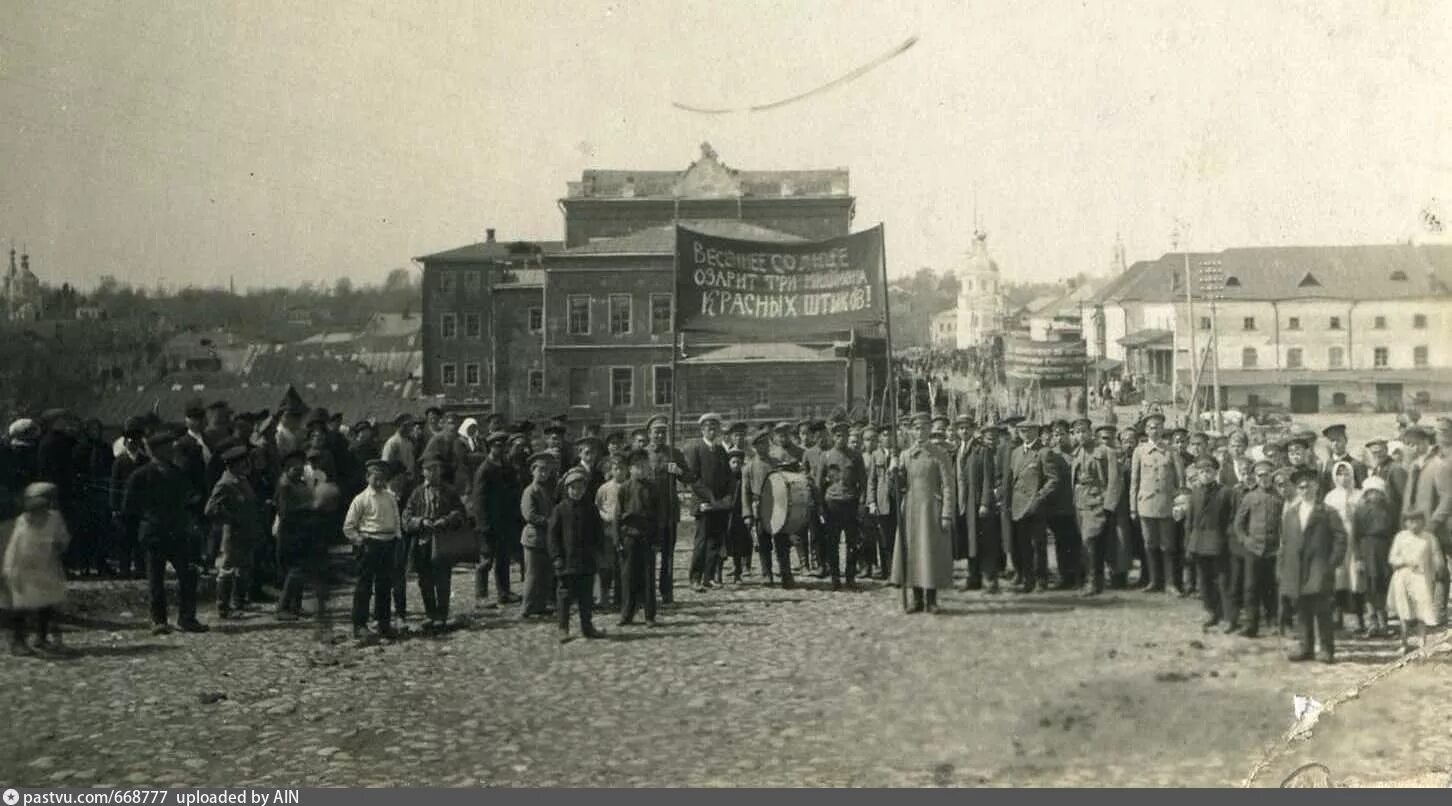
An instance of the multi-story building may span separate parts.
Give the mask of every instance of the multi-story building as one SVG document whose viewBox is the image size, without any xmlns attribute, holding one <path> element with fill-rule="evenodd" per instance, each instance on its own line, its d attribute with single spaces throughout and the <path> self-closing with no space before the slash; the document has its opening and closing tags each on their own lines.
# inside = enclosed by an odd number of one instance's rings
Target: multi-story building
<svg viewBox="0 0 1452 806">
<path fill-rule="evenodd" d="M 939 312 L 931 317 L 931 329 L 930 344 L 935 349 L 944 349 L 949 350 L 958 349 L 959 345 L 958 335 L 960 320 L 960 309 L 954 308 Z"/>
<path fill-rule="evenodd" d="M 1150 358 L 1150 351 L 1169 352 L 1180 390 L 1210 388 L 1212 347 L 1224 404 L 1237 407 L 1280 406 L 1297 413 L 1359 409 L 1396 410 L 1412 402 L 1424 405 L 1452 399 L 1452 246 L 1404 244 L 1336 247 L 1235 248 L 1218 253 L 1173 254 L 1135 264 L 1094 299 L 1106 322 L 1107 344 L 1124 350 L 1131 372 L 1164 371 L 1165 357 Z M 1224 286 L 1210 294 L 1202 283 L 1202 269 L 1213 264 Z M 1185 299 L 1187 276 L 1193 302 Z"/>
<path fill-rule="evenodd" d="M 634 424 L 675 407 L 683 417 L 710 408 L 736 418 L 762 419 L 862 405 L 886 384 L 886 362 L 881 329 L 821 334 L 805 340 L 779 341 L 767 330 L 747 338 L 691 336 L 672 369 L 675 222 L 717 236 L 760 241 L 793 242 L 848 235 L 854 208 L 845 171 L 736 171 L 725 166 L 706 145 L 701 158 L 683 172 L 587 170 L 559 203 L 564 213 L 564 242 L 502 244 L 491 235 L 482 243 L 423 257 L 424 393 L 522 418 L 568 411 L 575 420 Z"/>
</svg>

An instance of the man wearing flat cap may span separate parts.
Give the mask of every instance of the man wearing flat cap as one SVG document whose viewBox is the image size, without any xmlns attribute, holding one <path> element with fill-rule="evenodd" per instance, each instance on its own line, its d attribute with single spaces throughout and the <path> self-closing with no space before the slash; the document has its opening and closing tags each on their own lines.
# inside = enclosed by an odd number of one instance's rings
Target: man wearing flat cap
<svg viewBox="0 0 1452 806">
<path fill-rule="evenodd" d="M 1303 467 L 1293 472 L 1292 477 L 1298 496 L 1296 503 L 1284 512 L 1281 531 L 1282 543 L 1278 558 L 1277 574 L 1281 596 L 1294 600 L 1300 639 L 1299 651 L 1290 656 L 1291 661 L 1307 661 L 1315 657 L 1316 639 L 1320 641 L 1320 661 L 1334 664 L 1335 646 L 1332 609 L 1336 570 L 1344 561 L 1347 548 L 1347 529 L 1336 510 L 1323 504 L 1319 491 L 1319 472 Z"/>
<path fill-rule="evenodd" d="M 1278 596 L 1275 573 L 1276 559 L 1280 549 L 1282 520 L 1286 505 L 1274 480 L 1275 467 L 1270 461 L 1263 460 L 1253 465 L 1254 486 L 1242 494 L 1238 503 L 1231 537 L 1242 551 L 1242 610 L 1239 620 L 1242 625 L 1241 635 L 1251 638 L 1258 637 L 1261 617 L 1273 618 L 1277 611 Z"/>
<path fill-rule="evenodd" d="M 680 505 L 675 484 L 694 485 L 697 479 L 689 467 L 681 451 L 669 443 L 670 420 L 665 415 L 656 415 L 645 423 L 650 438 L 646 449 L 650 471 L 649 476 L 653 482 L 652 499 L 660 509 L 655 523 L 660 532 L 659 539 L 651 542 L 661 551 L 658 578 L 659 602 L 670 605 L 673 601 L 674 554 L 677 537 L 677 526 L 680 519 Z"/>
<path fill-rule="evenodd" d="M 1104 438 L 1097 440 L 1089 434 L 1092 423 L 1085 419 L 1074 423 L 1077 446 L 1071 462 L 1071 483 L 1078 525 L 1088 556 L 1089 575 L 1083 593 L 1096 596 L 1105 589 L 1105 567 L 1113 562 L 1114 525 L 1115 511 L 1123 484 L 1119 471 L 1119 461 L 1111 447 L 1113 426 L 1104 426 Z"/>
<path fill-rule="evenodd" d="M 494 577 L 498 606 L 519 602 L 519 597 L 510 592 L 510 572 L 511 560 L 518 549 L 523 522 L 520 507 L 525 485 L 518 466 L 506 456 L 511 436 L 503 431 L 493 431 L 485 437 L 486 455 L 476 472 L 471 487 L 471 507 L 480 531 L 481 560 L 475 574 L 475 595 L 477 600 L 486 600 L 489 594 L 489 577 Z"/>
<path fill-rule="evenodd" d="M 525 489 L 521 499 L 521 517 L 524 523 L 521 540 L 524 549 L 525 563 L 521 617 L 528 618 L 547 615 L 551 609 L 555 585 L 553 570 L 548 551 L 547 535 L 548 519 L 558 499 L 556 483 L 559 466 L 555 455 L 544 450 L 529 457 L 531 481 Z"/>
<path fill-rule="evenodd" d="M 876 578 L 885 580 L 891 568 L 891 551 L 896 532 L 896 505 L 897 495 L 889 469 L 892 463 L 895 442 L 892 427 L 884 425 L 869 428 L 864 431 L 864 446 L 863 457 L 867 475 L 865 494 L 867 498 L 864 543 L 866 551 L 876 553 L 868 563 L 868 571 L 875 563 L 878 571 Z"/>
<path fill-rule="evenodd" d="M 1012 517 L 1015 556 L 1020 578 L 1019 593 L 1032 593 L 1036 587 L 1047 587 L 1048 579 L 1047 556 L 1047 524 L 1048 508 L 1059 482 L 1051 449 L 1040 440 L 1041 427 L 1038 423 L 1020 422 L 1017 428 L 1024 443 L 1015 450 L 1005 476 L 1006 502 Z"/>
<path fill-rule="evenodd" d="M 860 505 L 866 490 L 866 468 L 861 455 L 847 446 L 850 427 L 844 420 L 832 423 L 831 431 L 835 441 L 830 449 L 822 453 L 813 477 L 814 499 L 820 503 L 821 555 L 835 590 L 840 588 L 841 580 L 839 541 L 845 536 L 847 551 L 846 581 L 849 587 L 855 586 L 861 540 Z"/>
<path fill-rule="evenodd" d="M 729 521 L 733 482 L 725 449 L 721 443 L 721 416 L 708 412 L 699 418 L 700 438 L 689 442 L 681 451 L 688 473 L 692 478 L 690 484 L 696 500 L 695 518 L 695 536 L 690 571 L 690 581 L 699 593 L 715 586 L 716 576 Z"/>
<path fill-rule="evenodd" d="M 895 542 L 891 582 L 903 588 L 906 612 L 938 612 L 937 591 L 952 586 L 952 526 L 956 512 L 955 489 L 950 469 L 952 459 L 932 439 L 932 425 L 930 415 L 922 414 L 915 419 L 915 443 L 900 454 L 896 466 L 906 490 L 901 509 L 902 523 Z M 908 589 L 913 593 L 911 605 L 906 602 Z"/>
<path fill-rule="evenodd" d="M 1352 457 L 1348 450 L 1347 426 L 1337 423 L 1328 427 L 1320 433 L 1329 441 L 1329 458 L 1322 471 L 1320 483 L 1322 489 L 1329 491 L 1335 486 L 1333 476 L 1334 468 L 1338 463 L 1345 462 L 1352 466 L 1355 487 L 1360 488 L 1366 477 L 1367 471 L 1365 464 Z"/>
<path fill-rule="evenodd" d="M 965 590 L 982 590 L 986 577 L 988 594 L 999 594 L 999 575 L 1002 569 L 1002 534 L 1000 526 L 999 473 L 996 467 L 1000 434 L 996 426 L 987 425 L 974 437 L 970 437 L 966 453 L 959 466 L 958 481 L 959 509 L 968 543 L 968 575 Z"/>
<path fill-rule="evenodd" d="M 131 417 L 124 423 L 122 436 L 123 450 L 112 463 L 109 493 L 109 506 L 118 539 L 117 554 L 120 575 L 124 578 L 140 579 L 145 577 L 145 556 L 137 540 L 137 522 L 123 516 L 124 493 L 131 475 L 150 460 L 145 444 L 147 427 L 141 417 Z"/>
<path fill-rule="evenodd" d="M 195 564 L 197 515 L 203 506 L 195 502 L 199 495 L 194 485 L 177 463 L 174 432 L 169 428 L 162 428 L 148 439 L 148 449 L 153 460 L 138 468 L 128 479 L 122 505 L 123 517 L 137 523 L 138 540 L 145 552 L 149 587 L 150 609 L 154 633 L 163 634 L 169 631 L 165 576 L 166 565 L 171 566 L 178 580 L 178 613 L 177 628 L 186 632 L 204 632 L 208 629 L 196 620 L 197 578 Z"/>
<path fill-rule="evenodd" d="M 794 587 L 794 580 L 791 573 L 789 536 L 772 534 L 766 526 L 759 521 L 761 499 L 767 476 L 774 469 L 770 459 L 774 429 L 769 426 L 762 426 L 753 438 L 754 450 L 746 459 L 742 469 L 741 490 L 741 518 L 755 539 L 765 583 L 770 586 L 775 581 L 774 566 L 780 572 L 783 588 Z"/>
<path fill-rule="evenodd" d="M 241 615 L 246 606 L 251 572 L 257 545 L 263 540 L 264 532 L 262 503 L 247 477 L 249 472 L 249 452 L 244 446 L 234 445 L 221 454 L 225 468 L 211 492 L 204 509 L 205 516 L 220 529 L 220 570 L 217 583 L 217 608 L 219 617 L 226 619 Z"/>
<path fill-rule="evenodd" d="M 1401 506 L 1402 513 L 1418 510 L 1428 515 L 1426 530 L 1437 538 L 1445 554 L 1452 548 L 1452 460 L 1436 448 L 1431 430 L 1422 425 L 1411 425 L 1403 433 L 1406 456 L 1407 479 Z M 1445 609 L 1448 587 L 1446 566 L 1437 573 L 1434 593 L 1439 614 Z"/>
<path fill-rule="evenodd" d="M 1388 440 L 1378 437 L 1368 441 L 1365 445 L 1369 461 L 1367 476 L 1380 478 L 1385 484 L 1385 492 L 1391 506 L 1392 523 L 1400 523 L 1400 512 L 1408 478 L 1407 467 L 1390 455 Z"/>
</svg>

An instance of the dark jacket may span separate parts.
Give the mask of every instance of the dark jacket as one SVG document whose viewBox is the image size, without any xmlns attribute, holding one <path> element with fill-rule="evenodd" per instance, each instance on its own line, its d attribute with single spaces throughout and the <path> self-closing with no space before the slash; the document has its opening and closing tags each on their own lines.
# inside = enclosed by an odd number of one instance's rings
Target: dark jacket
<svg viewBox="0 0 1452 806">
<path fill-rule="evenodd" d="M 621 543 L 631 540 L 652 544 L 658 541 L 660 532 L 658 520 L 660 505 L 655 499 L 656 491 L 652 485 L 631 478 L 620 486 L 618 520 Z"/>
<path fill-rule="evenodd" d="M 1305 529 L 1301 528 L 1298 504 L 1286 508 L 1282 523 L 1282 544 L 1277 564 L 1277 576 L 1281 595 L 1290 598 L 1333 593 L 1335 589 L 1335 572 L 1344 560 L 1347 547 L 1347 532 L 1338 513 L 1319 502 L 1314 504 Z"/>
<path fill-rule="evenodd" d="M 204 514 L 213 524 L 221 527 L 223 541 L 238 541 L 241 545 L 256 546 L 264 537 L 263 514 L 261 503 L 249 480 L 234 475 L 229 471 L 225 471 L 211 492 L 204 509 Z"/>
<path fill-rule="evenodd" d="M 421 484 L 413 490 L 401 514 L 403 519 L 402 527 L 405 534 L 420 540 L 430 540 L 436 531 L 457 529 L 465 525 L 466 519 L 463 504 L 456 492 L 447 483 L 442 483 L 431 489 L 427 484 Z"/>
<path fill-rule="evenodd" d="M 1280 495 L 1274 491 L 1257 488 L 1248 491 L 1240 498 L 1235 519 L 1234 531 L 1244 551 L 1250 555 L 1263 558 L 1276 556 L 1280 549 L 1284 502 Z"/>
<path fill-rule="evenodd" d="M 688 482 L 699 503 L 715 505 L 729 499 L 732 494 L 734 480 L 730 472 L 727 455 L 720 441 L 710 446 L 702 439 L 693 439 L 680 451 L 691 478 Z"/>
<path fill-rule="evenodd" d="M 1021 520 L 1032 515 L 1049 515 L 1046 505 L 1057 489 L 1059 475 L 1054 465 L 1053 451 L 1039 443 L 1036 447 L 1020 446 L 1014 450 L 1011 464 L 1006 475 L 1005 486 L 1008 491 L 1010 509 L 1013 520 Z"/>
<path fill-rule="evenodd" d="M 597 571 L 596 554 L 604 542 L 602 527 L 598 512 L 592 500 L 582 499 L 576 502 L 567 495 L 555 507 L 549 518 L 547 528 L 547 548 L 556 573 L 561 575 L 572 574 L 589 574 Z"/>
<path fill-rule="evenodd" d="M 172 545 L 189 539 L 195 526 L 195 513 L 201 509 L 200 497 L 191 479 L 180 469 L 169 463 L 152 461 L 133 472 L 128 480 L 122 508 L 123 517 L 138 524 L 138 539 L 144 545 Z"/>
<path fill-rule="evenodd" d="M 1229 553 L 1229 536 L 1233 528 L 1234 515 L 1232 490 L 1216 482 L 1210 485 L 1197 487 L 1191 492 L 1186 518 L 1186 551 L 1195 555 L 1214 557 Z"/>
<path fill-rule="evenodd" d="M 150 461 L 149 457 L 143 453 L 133 458 L 129 452 L 124 452 L 112 463 L 111 476 L 111 488 L 109 500 L 109 505 L 112 512 L 117 513 L 121 512 L 127 483 L 130 477 L 137 469 Z"/>
<path fill-rule="evenodd" d="M 510 540 L 517 540 L 523 525 L 521 502 L 524 486 L 518 467 L 508 461 L 486 458 L 477 471 L 470 491 L 472 511 L 482 533 Z"/>
</svg>

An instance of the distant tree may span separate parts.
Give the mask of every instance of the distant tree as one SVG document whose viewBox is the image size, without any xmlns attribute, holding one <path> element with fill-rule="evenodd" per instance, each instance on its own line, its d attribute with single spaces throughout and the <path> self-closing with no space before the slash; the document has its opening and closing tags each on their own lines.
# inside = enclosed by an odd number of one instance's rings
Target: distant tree
<svg viewBox="0 0 1452 806">
<path fill-rule="evenodd" d="M 384 282 L 383 290 L 388 293 L 414 290 L 414 280 L 412 272 L 405 268 L 395 268 L 389 272 Z"/>
<path fill-rule="evenodd" d="M 333 290 L 333 296 L 341 298 L 347 297 L 353 293 L 353 284 L 349 277 L 344 276 L 340 278 L 335 282 Z"/>
</svg>

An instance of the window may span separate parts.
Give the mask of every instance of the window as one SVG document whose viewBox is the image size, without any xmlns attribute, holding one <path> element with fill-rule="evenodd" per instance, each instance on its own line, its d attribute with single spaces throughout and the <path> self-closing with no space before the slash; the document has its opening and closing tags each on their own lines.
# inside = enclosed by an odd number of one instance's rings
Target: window
<svg viewBox="0 0 1452 806">
<path fill-rule="evenodd" d="M 1301 348 L 1290 348 L 1287 353 L 1287 367 L 1293 369 L 1302 367 L 1303 363 L 1303 356 Z"/>
<path fill-rule="evenodd" d="M 543 330 L 543 309 L 540 307 L 532 307 L 528 309 L 528 328 L 530 333 L 535 334 L 540 334 Z"/>
<path fill-rule="evenodd" d="M 457 383 L 457 365 L 453 363 L 445 363 L 441 365 L 441 380 L 443 385 L 448 386 L 455 386 Z"/>
<path fill-rule="evenodd" d="M 475 313 L 465 314 L 464 322 L 465 338 L 479 339 L 481 335 L 481 318 L 479 314 Z"/>
<path fill-rule="evenodd" d="M 669 365 L 658 365 L 653 367 L 653 405 L 658 406 L 668 406 L 672 404 L 674 389 L 672 369 Z"/>
<path fill-rule="evenodd" d="M 1238 277 L 1231 275 L 1226 278 L 1225 283 L 1225 287 L 1239 287 L 1242 285 Z"/>
<path fill-rule="evenodd" d="M 754 379 L 753 394 L 753 405 L 760 406 L 769 406 L 769 384 L 767 380 L 762 378 Z"/>
<path fill-rule="evenodd" d="M 1242 367 L 1248 369 L 1257 367 L 1258 356 L 1256 349 L 1252 347 L 1245 347 L 1242 351 Z"/>
<path fill-rule="evenodd" d="M 1211 330 L 1211 319 L 1208 317 L 1200 317 L 1199 322 L 1199 330 Z"/>
<path fill-rule="evenodd" d="M 1340 407 L 1347 405 L 1347 397 L 1345 393 L 1341 392 L 1337 392 L 1332 394 L 1332 405 Z"/>
<path fill-rule="evenodd" d="M 1341 318 L 1337 316 L 1330 317 L 1328 326 L 1330 330 L 1341 330 Z"/>
<path fill-rule="evenodd" d="M 568 405 L 573 406 L 586 406 L 590 403 L 588 397 L 589 379 L 589 367 L 572 367 L 568 369 L 567 384 Z"/>
<path fill-rule="evenodd" d="M 455 314 L 450 313 L 441 315 L 441 335 L 443 339 L 450 340 L 457 338 L 457 318 Z"/>
<path fill-rule="evenodd" d="M 632 296 L 627 294 L 610 294 L 609 299 L 610 333 L 614 335 L 625 335 L 632 333 Z"/>
<path fill-rule="evenodd" d="M 1428 347 L 1424 345 L 1414 347 L 1413 354 L 1413 362 L 1415 367 L 1422 368 L 1428 366 L 1429 356 Z"/>
<path fill-rule="evenodd" d="M 1395 270 L 1390 275 L 1390 280 L 1398 282 L 1406 282 L 1408 278 L 1405 272 L 1401 270 Z"/>
<path fill-rule="evenodd" d="M 629 407 L 634 405 L 634 379 L 632 367 L 615 367 L 610 369 L 611 389 L 611 406 L 616 407 Z"/>
<path fill-rule="evenodd" d="M 1243 329 L 1247 331 L 1252 331 L 1256 330 L 1256 323 L 1254 317 L 1245 317 L 1243 321 Z"/>
<path fill-rule="evenodd" d="M 672 296 L 668 294 L 652 294 L 650 297 L 651 335 L 671 332 L 673 328 Z"/>
<path fill-rule="evenodd" d="M 1298 285 L 1301 287 L 1319 287 L 1321 284 L 1318 279 L 1308 272 L 1301 280 Z"/>
<path fill-rule="evenodd" d="M 480 364 L 476 363 L 465 363 L 464 381 L 465 385 L 472 386 L 479 386 L 481 383 L 481 377 Z"/>
<path fill-rule="evenodd" d="M 568 333 L 572 335 L 589 335 L 591 331 L 590 310 L 590 296 L 575 296 L 567 296 L 567 309 Z"/>
<path fill-rule="evenodd" d="M 530 397 L 542 397 L 545 392 L 544 371 L 536 369 L 528 372 L 528 393 Z"/>
<path fill-rule="evenodd" d="M 1343 367 L 1344 363 L 1344 348 L 1337 346 L 1328 347 L 1328 366 L 1332 369 L 1338 369 Z"/>
<path fill-rule="evenodd" d="M 1389 349 L 1385 347 L 1375 347 L 1373 355 L 1373 364 L 1375 368 L 1387 368 L 1389 365 Z"/>
<path fill-rule="evenodd" d="M 439 293 L 444 294 L 452 294 L 455 289 L 455 283 L 454 272 L 450 271 L 441 271 L 439 275 L 438 286 Z"/>
<path fill-rule="evenodd" d="M 1286 329 L 1295 331 L 1301 329 L 1300 321 L 1299 317 L 1289 317 Z"/>
<path fill-rule="evenodd" d="M 1413 318 L 1413 327 L 1416 329 L 1427 329 L 1427 318 L 1425 314 L 1415 314 Z"/>
<path fill-rule="evenodd" d="M 1373 329 L 1382 330 L 1386 329 L 1386 316 L 1375 316 L 1373 324 Z"/>
<path fill-rule="evenodd" d="M 479 271 L 469 271 L 464 273 L 464 288 L 467 293 L 473 295 L 479 292 L 481 284 L 481 277 Z"/>
</svg>

